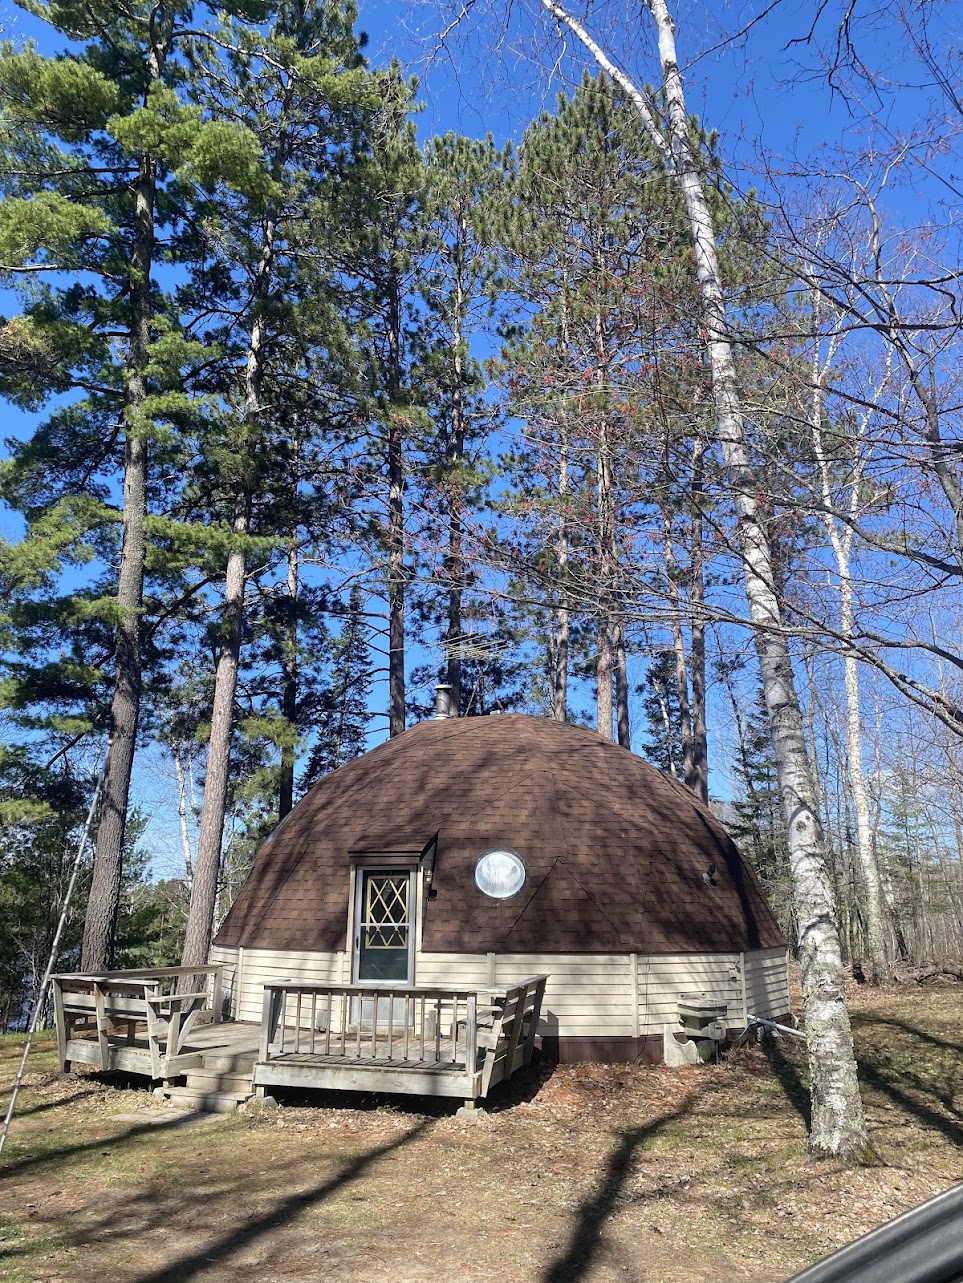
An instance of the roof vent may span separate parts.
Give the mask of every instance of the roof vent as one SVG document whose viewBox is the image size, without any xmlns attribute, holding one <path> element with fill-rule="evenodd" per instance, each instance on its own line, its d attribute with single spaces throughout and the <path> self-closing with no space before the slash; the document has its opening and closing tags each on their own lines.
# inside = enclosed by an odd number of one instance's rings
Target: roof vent
<svg viewBox="0 0 963 1283">
<path fill-rule="evenodd" d="M 447 719 L 456 717 L 457 713 L 454 706 L 453 687 L 448 684 L 437 684 L 435 688 L 435 698 L 434 719 Z"/>
</svg>

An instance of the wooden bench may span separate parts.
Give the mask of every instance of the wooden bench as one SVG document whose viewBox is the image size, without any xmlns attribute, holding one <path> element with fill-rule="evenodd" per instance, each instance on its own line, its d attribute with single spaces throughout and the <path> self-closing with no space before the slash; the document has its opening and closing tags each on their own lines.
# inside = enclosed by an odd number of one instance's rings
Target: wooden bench
<svg viewBox="0 0 963 1283">
<path fill-rule="evenodd" d="M 180 1067 L 175 1063 L 198 1016 L 209 1009 L 212 1023 L 221 1020 L 221 967 L 196 967 L 115 971 L 98 974 L 60 974 L 52 977 L 59 1057 L 62 1070 L 68 1071 L 73 1061 L 93 1065 L 102 1070 L 120 1069 L 149 1075 L 152 1080 L 172 1078 Z M 198 991 L 175 993 L 177 987 L 186 983 L 192 987 L 200 982 Z M 207 985 L 208 977 L 212 980 L 209 1007 Z"/>
</svg>

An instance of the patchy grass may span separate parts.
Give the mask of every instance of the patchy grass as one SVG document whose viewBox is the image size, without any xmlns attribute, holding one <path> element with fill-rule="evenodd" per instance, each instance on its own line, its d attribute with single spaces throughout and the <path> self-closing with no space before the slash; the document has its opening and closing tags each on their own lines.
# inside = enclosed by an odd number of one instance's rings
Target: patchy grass
<svg viewBox="0 0 963 1283">
<path fill-rule="evenodd" d="M 285 1106 L 275 1114 L 199 1122 L 170 1108 L 159 1110 L 145 1088 L 109 1082 L 97 1074 L 56 1075 L 52 1039 L 40 1039 L 3 1163 L 0 1221 L 0 1279 L 7 1283 L 315 1283 L 336 1279 L 341 1283 L 609 1283 L 628 1279 L 659 1283 L 776 1280 L 963 1178 L 963 986 L 854 992 L 852 1004 L 869 1125 L 881 1165 L 856 1169 L 806 1158 L 804 1057 L 795 1039 L 732 1054 L 720 1065 L 673 1070 L 593 1065 L 537 1070 L 492 1102 L 492 1113 L 478 1121 L 457 1120 L 438 1104 L 352 1100 L 350 1106 Z M 0 1040 L 0 1091 L 9 1087 L 19 1056 L 19 1039 Z"/>
</svg>

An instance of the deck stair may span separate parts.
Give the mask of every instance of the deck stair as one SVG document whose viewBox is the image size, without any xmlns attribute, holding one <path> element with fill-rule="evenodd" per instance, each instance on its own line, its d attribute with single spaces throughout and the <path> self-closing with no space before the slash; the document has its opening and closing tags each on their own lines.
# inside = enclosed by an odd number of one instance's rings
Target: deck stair
<svg viewBox="0 0 963 1283">
<path fill-rule="evenodd" d="M 200 1064 L 187 1070 L 184 1085 L 167 1086 L 162 1090 L 172 1103 L 182 1108 L 202 1110 L 206 1112 L 225 1113 L 235 1109 L 253 1094 L 252 1078 L 255 1055 L 251 1051 L 225 1054 L 219 1053 L 203 1053 L 200 1057 Z"/>
</svg>

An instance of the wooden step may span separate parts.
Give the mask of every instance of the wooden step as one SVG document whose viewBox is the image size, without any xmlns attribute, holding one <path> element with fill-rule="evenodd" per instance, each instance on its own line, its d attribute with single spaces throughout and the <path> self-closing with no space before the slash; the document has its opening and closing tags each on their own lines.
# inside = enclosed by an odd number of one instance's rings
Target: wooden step
<svg viewBox="0 0 963 1283">
<path fill-rule="evenodd" d="M 202 1071 L 221 1074 L 244 1074 L 251 1075 L 256 1058 L 256 1052 L 248 1050 L 234 1053 L 222 1050 L 202 1052 L 198 1066 Z"/>
<path fill-rule="evenodd" d="M 228 1074 L 205 1070 L 190 1070 L 186 1076 L 186 1086 L 188 1090 L 203 1093 L 217 1093 L 233 1095 L 237 1094 L 250 1095 L 252 1090 L 252 1072 Z"/>
<path fill-rule="evenodd" d="M 228 1113 L 234 1111 L 245 1100 L 253 1094 L 250 1088 L 242 1092 L 226 1092 L 194 1090 L 189 1087 L 171 1087 L 164 1090 L 171 1103 L 180 1108 L 198 1110 L 210 1113 Z"/>
</svg>

